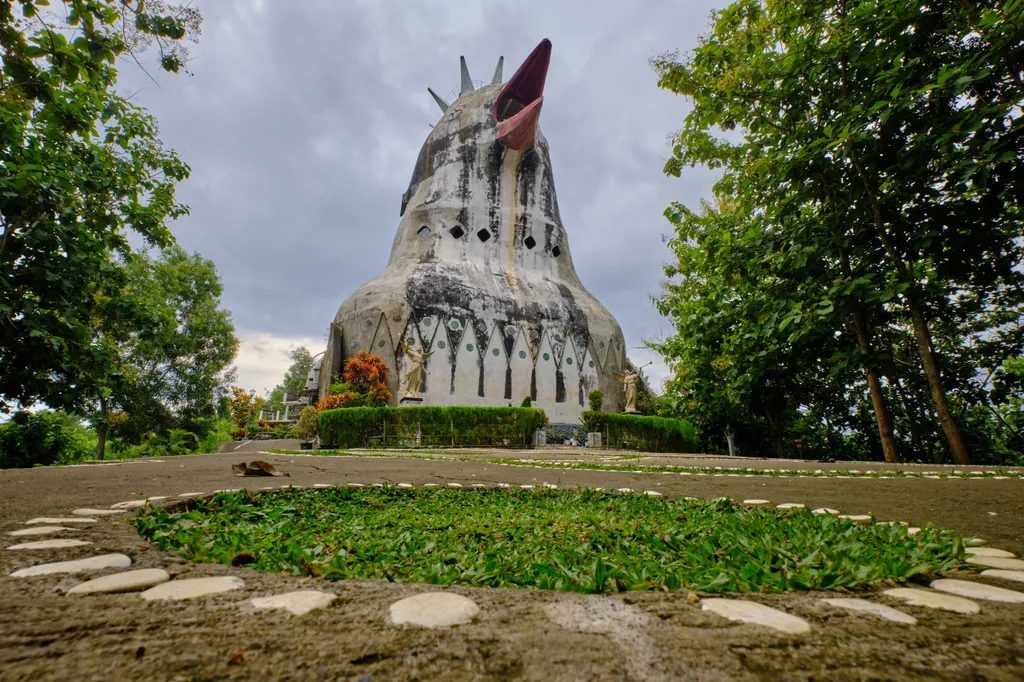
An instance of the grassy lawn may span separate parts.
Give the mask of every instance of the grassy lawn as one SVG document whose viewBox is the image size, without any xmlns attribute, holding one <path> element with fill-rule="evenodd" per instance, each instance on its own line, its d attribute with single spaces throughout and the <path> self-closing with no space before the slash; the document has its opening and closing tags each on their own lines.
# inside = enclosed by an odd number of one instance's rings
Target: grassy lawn
<svg viewBox="0 0 1024 682">
<path fill-rule="evenodd" d="M 393 581 L 499 587 L 520 587 L 587 592 L 686 588 L 708 592 L 854 589 L 888 581 L 901 581 L 958 566 L 964 557 L 960 536 L 931 528 L 910 536 L 901 526 L 860 526 L 833 516 L 814 516 L 808 511 L 740 507 L 726 500 L 664 500 L 648 497 L 584 491 L 498 489 L 469 491 L 438 489 L 332 488 L 320 490 L 290 489 L 255 495 L 243 492 L 222 494 L 179 513 L 147 507 L 136 520 L 140 533 L 163 550 L 177 551 L 188 560 L 243 564 L 259 570 L 340 579 L 369 578 Z"/>
</svg>

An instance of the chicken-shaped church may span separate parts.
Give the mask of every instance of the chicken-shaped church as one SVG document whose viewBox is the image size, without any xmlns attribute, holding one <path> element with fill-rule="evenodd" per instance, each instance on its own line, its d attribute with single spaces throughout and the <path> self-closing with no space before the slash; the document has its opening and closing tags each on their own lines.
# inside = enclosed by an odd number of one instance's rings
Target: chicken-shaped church
<svg viewBox="0 0 1024 682">
<path fill-rule="evenodd" d="M 401 198 L 400 220 L 387 267 L 343 301 L 331 326 L 327 349 L 310 379 L 322 396 L 347 357 L 365 349 L 383 358 L 392 369 L 389 387 L 396 405 L 411 391 L 400 380 L 411 375 L 419 386 L 412 389 L 423 405 L 518 406 L 527 395 L 555 423 L 577 423 L 591 390 L 601 389 L 606 411 L 622 411 L 624 390 L 613 374 L 627 367 L 623 336 L 617 321 L 584 287 L 576 273 L 556 197 L 548 144 L 538 127 L 552 43 L 544 39 L 507 83 L 502 83 L 502 58 L 489 85 L 474 86 L 465 62 L 461 59 L 461 92 L 451 104 L 427 88 L 444 112 L 420 151 L 407 192 Z"/>
</svg>

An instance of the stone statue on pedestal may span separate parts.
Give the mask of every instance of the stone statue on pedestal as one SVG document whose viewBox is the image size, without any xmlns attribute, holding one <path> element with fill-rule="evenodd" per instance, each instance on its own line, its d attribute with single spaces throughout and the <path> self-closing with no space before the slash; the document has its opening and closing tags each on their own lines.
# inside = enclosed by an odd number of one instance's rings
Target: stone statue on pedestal
<svg viewBox="0 0 1024 682">
<path fill-rule="evenodd" d="M 623 384 L 625 395 L 625 413 L 636 413 L 637 391 L 636 383 L 640 376 L 639 372 L 633 371 L 628 369 L 623 372 L 614 372 L 615 377 Z"/>
<path fill-rule="evenodd" d="M 421 382 L 426 360 L 433 353 L 426 353 L 422 350 L 410 346 L 403 341 L 401 345 L 404 352 L 412 364 L 409 370 L 403 375 L 401 380 L 404 390 L 404 394 L 403 398 L 418 398 Z"/>
</svg>

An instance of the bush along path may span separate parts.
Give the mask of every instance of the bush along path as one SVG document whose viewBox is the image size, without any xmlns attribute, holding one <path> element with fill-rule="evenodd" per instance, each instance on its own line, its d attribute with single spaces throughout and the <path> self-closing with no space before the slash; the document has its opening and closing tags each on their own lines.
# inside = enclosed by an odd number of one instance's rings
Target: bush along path
<svg viewBox="0 0 1024 682">
<path fill-rule="evenodd" d="M 627 678 L 657 679 L 662 654 L 650 633 L 657 620 L 621 593 L 682 594 L 711 634 L 731 622 L 779 637 L 806 638 L 846 623 L 836 615 L 905 627 L 951 618 L 983 618 L 988 611 L 1017 604 L 1017 628 L 1024 602 L 1024 562 L 1008 552 L 950 532 L 805 505 L 798 501 L 673 499 L 653 490 L 562 489 L 552 484 L 478 483 L 451 480 L 423 485 L 364 483 L 259 486 L 258 490 L 177 491 L 100 506 L 55 509 L 8 531 L 7 556 L 27 558 L 4 582 L 44 583 L 64 594 L 70 619 L 81 600 L 104 599 L 127 613 L 154 603 L 188 603 L 200 609 L 280 612 L 306 618 L 351 608 L 337 598 L 351 578 L 410 583 L 366 628 L 474 628 L 502 616 L 485 591 L 456 592 L 436 586 L 513 587 L 524 596 L 550 590 L 596 593 L 589 602 L 544 598 L 545 619 L 559 627 L 603 634 L 618 645 Z M 113 547 L 95 539 L 106 527 L 132 524 L 162 552 L 136 567 L 136 546 Z M 184 578 L 181 561 L 225 563 L 217 574 Z M 277 574 L 278 591 L 253 590 L 263 572 Z M 127 466 L 154 467 L 162 462 Z"/>
</svg>

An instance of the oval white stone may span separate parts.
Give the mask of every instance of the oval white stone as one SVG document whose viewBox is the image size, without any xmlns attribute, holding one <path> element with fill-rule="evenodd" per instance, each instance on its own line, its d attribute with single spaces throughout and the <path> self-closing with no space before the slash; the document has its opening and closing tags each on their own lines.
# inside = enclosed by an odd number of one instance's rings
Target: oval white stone
<svg viewBox="0 0 1024 682">
<path fill-rule="evenodd" d="M 158 585 L 147 590 L 139 595 L 146 600 L 182 600 L 244 588 L 245 583 L 242 579 L 232 576 L 222 576 L 220 577 L 213 577 L 177 580 Z"/>
<path fill-rule="evenodd" d="M 75 539 L 51 539 L 21 543 L 7 547 L 8 550 L 33 550 L 58 549 L 85 546 L 93 544 L 92 542 Z"/>
<path fill-rule="evenodd" d="M 126 513 L 125 510 L 82 508 L 71 511 L 73 515 L 86 517 L 114 515 L 119 514 Z"/>
<path fill-rule="evenodd" d="M 745 505 L 752 506 L 766 506 L 771 504 L 770 500 L 758 499 L 748 499 L 741 502 Z"/>
<path fill-rule="evenodd" d="M 51 534 L 61 532 L 76 532 L 81 529 L 70 528 L 61 526 L 36 526 L 34 527 L 8 532 L 8 536 L 27 536 Z"/>
<path fill-rule="evenodd" d="M 455 482 L 449 482 L 448 484 L 447 482 L 447 487 L 452 488 L 463 488 L 462 484 Z"/>
<path fill-rule="evenodd" d="M 25 523 L 25 525 L 46 524 L 82 524 L 97 523 L 96 519 L 81 517 L 41 517 L 31 519 Z"/>
<path fill-rule="evenodd" d="M 100 593 L 117 593 L 141 590 L 169 581 L 171 576 L 165 571 L 160 569 L 140 569 L 99 577 L 80 584 L 68 590 L 67 594 L 80 595 Z"/>
<path fill-rule="evenodd" d="M 996 548 L 984 547 L 966 547 L 965 552 L 969 555 L 990 557 L 1011 558 L 1015 558 L 1016 555 L 1010 552 Z"/>
<path fill-rule="evenodd" d="M 620 488 L 615 490 L 618 492 L 623 493 L 631 493 L 633 489 L 629 488 Z"/>
<path fill-rule="evenodd" d="M 84 572 L 109 568 L 120 568 L 130 566 L 131 562 L 130 558 L 122 554 L 108 554 L 82 559 L 36 565 L 10 573 L 12 577 L 29 577 L 43 575 Z"/>
<path fill-rule="evenodd" d="M 777 505 L 777 509 L 801 509 L 805 508 L 805 505 L 801 503 L 785 503 Z"/>
<path fill-rule="evenodd" d="M 258 609 L 283 609 L 297 616 L 301 616 L 315 609 L 326 607 L 336 598 L 335 594 L 312 590 L 302 590 L 265 597 L 251 599 L 249 604 Z"/>
<path fill-rule="evenodd" d="M 729 599 L 713 598 L 702 600 L 702 611 L 709 611 L 731 620 L 764 626 L 790 634 L 802 634 L 810 631 L 810 624 L 803 619 L 773 608 L 754 602 Z"/>
<path fill-rule="evenodd" d="M 839 515 L 840 512 L 837 510 L 829 508 L 819 508 L 812 510 L 812 514 L 817 515 Z"/>
<path fill-rule="evenodd" d="M 884 594 L 906 601 L 910 605 L 941 609 L 966 614 L 976 614 L 980 612 L 980 607 L 975 603 L 969 600 L 935 591 L 915 588 L 894 588 L 885 591 Z"/>
<path fill-rule="evenodd" d="M 869 525 L 873 522 L 873 518 L 869 515 L 839 515 L 839 517 L 853 522 L 858 525 Z"/>
<path fill-rule="evenodd" d="M 1012 603 L 1024 603 L 1024 593 L 984 584 L 952 579 L 940 579 L 932 582 L 930 587 L 940 591 L 965 597 Z"/>
<path fill-rule="evenodd" d="M 852 598 L 828 598 L 821 601 L 836 607 L 873 614 L 889 621 L 913 625 L 917 623 L 916 618 L 894 608 L 862 599 Z"/>
<path fill-rule="evenodd" d="M 993 568 L 1012 570 L 1024 570 L 1024 560 L 1009 558 L 982 556 L 971 556 L 966 559 L 967 563 Z"/>
<path fill-rule="evenodd" d="M 648 496 L 655 497 L 659 497 L 663 496 L 663 494 L 659 492 L 650 490 L 644 492 L 644 494 Z"/>
<path fill-rule="evenodd" d="M 463 596 L 449 592 L 431 592 L 408 597 L 392 604 L 390 608 L 390 618 L 395 625 L 415 625 L 423 627 L 444 627 L 469 623 L 481 611 L 475 602 Z"/>
<path fill-rule="evenodd" d="M 1019 571 L 996 569 L 988 569 L 981 572 L 982 576 L 998 578 L 1019 582 L 1024 582 L 1024 571 Z"/>
</svg>

